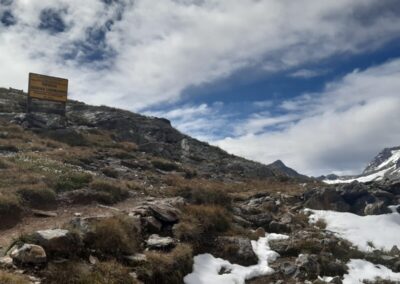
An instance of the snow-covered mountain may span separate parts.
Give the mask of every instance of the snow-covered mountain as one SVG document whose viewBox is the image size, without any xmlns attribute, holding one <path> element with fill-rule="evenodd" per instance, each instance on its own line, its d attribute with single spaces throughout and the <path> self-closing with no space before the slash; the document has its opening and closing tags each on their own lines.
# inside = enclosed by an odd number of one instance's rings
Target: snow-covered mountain
<svg viewBox="0 0 400 284">
<path fill-rule="evenodd" d="M 400 179 L 400 146 L 397 147 L 386 148 L 382 151 L 370 162 L 361 175 L 355 176 L 339 177 L 333 176 L 324 179 L 323 181 L 328 184 L 347 183 L 354 181 L 364 182 L 377 181 L 385 179 Z"/>
</svg>

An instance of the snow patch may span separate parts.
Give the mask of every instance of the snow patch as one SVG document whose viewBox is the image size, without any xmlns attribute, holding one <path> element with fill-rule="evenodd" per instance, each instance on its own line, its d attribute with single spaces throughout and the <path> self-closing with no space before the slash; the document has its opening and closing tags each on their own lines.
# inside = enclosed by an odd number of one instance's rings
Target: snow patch
<svg viewBox="0 0 400 284">
<path fill-rule="evenodd" d="M 379 277 L 380 278 L 386 280 L 396 281 L 400 281 L 400 273 L 394 273 L 393 271 L 382 265 L 376 265 L 365 260 L 355 259 L 351 259 L 347 264 L 349 269 L 348 274 L 344 275 L 343 284 L 353 284 L 364 283 L 363 280 L 367 280 L 372 281 Z"/>
<path fill-rule="evenodd" d="M 203 254 L 195 256 L 194 259 L 193 272 L 184 278 L 184 284 L 244 284 L 246 280 L 261 276 L 269 275 L 274 273 L 274 270 L 268 266 L 269 262 L 275 261 L 279 256 L 279 254 L 269 248 L 269 241 L 272 240 L 287 239 L 289 236 L 278 234 L 269 234 L 268 236 L 260 238 L 258 241 L 252 241 L 252 247 L 259 260 L 258 264 L 247 267 L 235 264 L 231 264 L 230 262 L 220 258 L 216 258 L 210 254 Z M 218 274 L 223 270 L 224 274 Z"/>
<path fill-rule="evenodd" d="M 322 219 L 325 221 L 327 225 L 326 229 L 336 233 L 340 237 L 349 241 L 358 247 L 361 251 L 369 251 L 373 248 L 368 245 L 372 243 L 376 249 L 390 250 L 395 245 L 400 246 L 400 215 L 394 208 L 398 206 L 391 207 L 393 212 L 389 214 L 361 216 L 351 213 L 330 211 L 306 209 L 306 211 L 313 213 L 309 216 L 310 224 Z"/>
<path fill-rule="evenodd" d="M 385 175 L 385 174 L 391 170 L 394 170 L 396 166 L 391 166 L 393 167 L 388 168 L 372 174 L 364 176 L 361 176 L 357 178 L 347 179 L 341 179 L 329 180 L 327 179 L 323 180 L 324 183 L 329 184 L 352 183 L 350 182 L 356 181 L 365 183 L 366 182 L 377 181 L 382 180 L 382 179 Z"/>
</svg>

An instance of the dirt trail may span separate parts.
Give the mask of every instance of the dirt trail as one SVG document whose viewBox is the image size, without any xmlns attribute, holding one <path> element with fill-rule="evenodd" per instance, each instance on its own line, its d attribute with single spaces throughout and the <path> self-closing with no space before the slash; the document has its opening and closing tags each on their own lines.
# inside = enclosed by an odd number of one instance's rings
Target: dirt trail
<svg viewBox="0 0 400 284">
<path fill-rule="evenodd" d="M 0 250 L 3 250 L 9 246 L 12 240 L 25 233 L 29 233 L 40 230 L 59 228 L 63 226 L 67 222 L 73 218 L 75 213 L 80 213 L 82 217 L 110 214 L 114 214 L 117 212 L 111 208 L 102 207 L 97 204 L 90 204 L 88 205 L 75 205 L 61 206 L 55 210 L 50 212 L 57 212 L 57 217 L 47 217 L 49 218 L 37 217 L 32 215 L 26 216 L 14 227 L 6 230 L 0 230 Z M 142 198 L 131 198 L 115 205 L 111 206 L 120 210 L 127 210 L 135 206 Z"/>
</svg>

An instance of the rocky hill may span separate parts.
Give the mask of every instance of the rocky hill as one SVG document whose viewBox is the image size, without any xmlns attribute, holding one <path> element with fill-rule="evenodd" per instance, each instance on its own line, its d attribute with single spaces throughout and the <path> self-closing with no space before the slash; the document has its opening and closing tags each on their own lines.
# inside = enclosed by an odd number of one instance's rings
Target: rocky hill
<svg viewBox="0 0 400 284">
<path fill-rule="evenodd" d="M 293 177 L 302 179 L 306 177 L 280 163 L 279 167 L 275 164 L 265 165 L 251 161 L 229 154 L 218 148 L 192 138 L 176 130 L 167 119 L 144 116 L 127 111 L 103 106 L 97 107 L 74 101 L 69 101 L 67 105 L 66 120 L 62 120 L 58 115 L 36 114 L 25 115 L 26 105 L 26 94 L 13 92 L 7 89 L 0 89 L 0 117 L 16 123 L 28 128 L 33 129 L 38 133 L 60 140 L 65 141 L 74 146 L 84 146 L 86 142 L 80 135 L 81 130 L 103 130 L 112 132 L 113 138 L 117 141 L 129 141 L 135 143 L 141 151 L 161 157 L 192 168 L 202 175 L 207 175 L 211 177 L 241 178 Z M 38 109 L 43 108 L 43 104 Z"/>
<path fill-rule="evenodd" d="M 169 121 L 102 106 L 96 107 L 73 101 L 68 102 L 66 119 L 57 114 L 34 113 L 25 115 L 26 94 L 0 88 L 0 283 L 35 284 L 180 284 L 339 283 L 399 283 L 400 279 L 399 220 L 400 182 L 396 181 L 328 185 L 301 175 L 278 160 L 270 165 L 264 165 L 231 155 L 222 150 L 184 135 L 172 127 Z M 36 109 L 55 107 L 41 102 Z M 383 157 L 377 168 L 390 158 Z"/>
<path fill-rule="evenodd" d="M 379 153 L 366 167 L 362 174 L 354 176 L 339 177 L 335 175 L 331 175 L 326 177 L 321 178 L 324 182 L 332 184 L 339 183 L 349 183 L 355 181 L 363 182 L 380 181 L 391 181 L 400 179 L 400 146 L 396 147 L 386 148 Z"/>
</svg>

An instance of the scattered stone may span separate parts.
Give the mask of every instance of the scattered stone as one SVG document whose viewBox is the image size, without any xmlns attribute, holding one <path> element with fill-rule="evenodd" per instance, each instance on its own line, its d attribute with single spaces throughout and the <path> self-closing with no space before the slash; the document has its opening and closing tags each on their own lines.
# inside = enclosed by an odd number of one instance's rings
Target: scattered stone
<svg viewBox="0 0 400 284">
<path fill-rule="evenodd" d="M 137 266 L 143 264 L 147 262 L 147 256 L 144 254 L 139 253 L 132 255 L 128 256 L 124 256 L 124 258 L 129 264 L 133 266 Z"/>
<path fill-rule="evenodd" d="M 9 256 L 5 256 L 0 258 L 0 267 L 3 268 L 8 269 L 13 267 L 13 259 Z"/>
<path fill-rule="evenodd" d="M 43 247 L 37 245 L 29 244 L 25 244 L 19 248 L 15 249 L 11 252 L 10 256 L 13 260 L 15 263 L 25 265 L 30 265 L 28 264 L 34 265 L 46 263 L 47 259 L 46 253 Z"/>
<path fill-rule="evenodd" d="M 164 250 L 170 249 L 176 246 L 176 242 L 173 238 L 169 237 L 160 237 L 159 235 L 155 234 L 154 234 L 150 236 L 146 242 L 147 247 L 150 249 L 157 249 Z"/>
<path fill-rule="evenodd" d="M 89 258 L 89 262 L 91 265 L 95 265 L 99 262 L 98 258 L 92 255 L 90 255 Z"/>
</svg>

